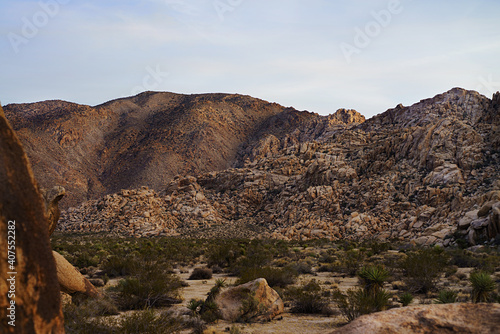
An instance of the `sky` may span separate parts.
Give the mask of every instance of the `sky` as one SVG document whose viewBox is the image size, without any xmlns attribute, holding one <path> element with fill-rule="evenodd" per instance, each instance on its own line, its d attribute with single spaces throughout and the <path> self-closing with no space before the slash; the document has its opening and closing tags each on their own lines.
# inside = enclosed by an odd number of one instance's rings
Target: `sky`
<svg viewBox="0 0 500 334">
<path fill-rule="evenodd" d="M 36 0 L 2 0 L 0 4 L 0 100 L 2 104 L 35 102 L 56 99 L 94 106 L 116 98 L 131 96 L 147 90 L 183 93 L 235 93 L 249 95 L 286 106 L 327 115 L 341 108 L 355 109 L 369 118 L 399 104 L 409 105 L 456 87 L 475 90 L 489 97 L 500 88 L 500 1 L 490 0 L 202 0 Z"/>
</svg>

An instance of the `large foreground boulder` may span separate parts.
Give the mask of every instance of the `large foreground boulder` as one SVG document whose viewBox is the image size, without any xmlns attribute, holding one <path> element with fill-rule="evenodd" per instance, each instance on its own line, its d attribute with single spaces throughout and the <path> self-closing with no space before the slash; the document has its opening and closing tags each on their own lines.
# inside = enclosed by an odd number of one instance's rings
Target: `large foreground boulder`
<svg viewBox="0 0 500 334">
<path fill-rule="evenodd" d="M 53 250 L 53 255 L 56 263 L 57 273 L 57 277 L 60 285 L 61 291 L 70 295 L 76 303 L 87 298 L 98 298 L 102 297 L 101 293 L 97 290 L 93 284 L 86 278 L 71 264 L 61 255 Z"/>
<path fill-rule="evenodd" d="M 29 162 L 17 137 L 4 116 L 3 111 L 0 106 L 0 268 L 0 333 L 64 333 L 59 284 L 57 279 L 55 262 L 51 251 L 48 233 L 48 224 L 43 200 L 34 178 Z M 13 256 L 15 252 L 15 262 L 9 263 L 9 255 Z M 10 251 L 14 253 L 8 253 L 8 245 Z"/>
<path fill-rule="evenodd" d="M 500 325 L 500 304 L 457 304 L 427 305 L 421 305 L 405 307 L 367 315 L 358 318 L 349 324 L 332 332 L 332 334 L 359 334 L 363 333 L 378 334 L 401 334 L 408 333 L 431 334 L 459 333 L 466 334 L 494 334 L 499 333 Z"/>
<path fill-rule="evenodd" d="M 264 278 L 260 278 L 253 281 L 234 287 L 229 288 L 222 292 L 217 296 L 215 301 L 218 306 L 223 319 L 229 321 L 244 321 L 249 322 L 270 320 L 283 312 L 284 308 L 284 303 L 276 291 L 270 287 Z"/>
</svg>

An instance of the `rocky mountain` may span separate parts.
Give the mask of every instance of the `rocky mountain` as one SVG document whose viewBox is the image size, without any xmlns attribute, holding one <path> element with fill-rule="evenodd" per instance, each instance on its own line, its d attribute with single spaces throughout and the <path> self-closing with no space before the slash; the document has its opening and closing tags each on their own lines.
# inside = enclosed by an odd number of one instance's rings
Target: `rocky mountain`
<svg viewBox="0 0 500 334">
<path fill-rule="evenodd" d="M 67 197 L 62 203 L 63 207 L 79 204 L 83 201 L 125 189 L 146 186 L 159 190 L 176 175 L 196 174 L 210 171 L 226 169 L 236 162 L 240 146 L 250 144 L 264 135 L 273 133 L 279 136 L 294 129 L 312 119 L 322 119 L 319 115 L 303 112 L 247 96 L 223 94 L 184 95 L 169 93 L 146 92 L 130 98 L 119 99 L 94 107 L 61 101 L 49 101 L 27 104 L 12 104 L 5 107 L 5 113 L 17 132 L 33 164 L 34 172 L 42 186 L 49 188 L 59 184 L 67 189 Z"/>
<path fill-rule="evenodd" d="M 118 100 L 95 108 L 74 106 L 81 113 L 95 114 L 96 127 L 107 130 L 100 140 L 95 158 L 101 165 L 82 165 L 97 168 L 96 179 L 102 187 L 97 191 L 88 191 L 91 197 L 103 192 L 107 195 L 86 202 L 63 213 L 60 230 L 107 232 L 138 236 L 169 235 L 210 236 L 255 236 L 289 239 L 327 238 L 332 239 L 399 239 L 421 244 L 453 244 L 463 238 L 472 244 L 494 240 L 500 231 L 500 93 L 490 99 L 472 91 L 455 88 L 449 91 L 407 107 L 400 105 L 368 120 L 355 111 L 342 109 L 327 117 L 282 107 L 252 98 L 235 95 L 211 95 L 181 96 L 164 93 L 146 93 L 130 99 Z M 23 128 L 21 119 L 13 122 L 26 139 L 29 131 L 47 131 L 40 127 Z M 165 101 L 166 96 L 175 96 L 177 108 L 146 101 Z M 103 115 L 127 121 L 102 121 Z M 9 108 L 12 113 L 23 116 L 22 109 Z M 74 127 L 73 131 L 78 132 L 77 122 L 68 116 Z M 89 126 L 81 135 L 87 136 L 93 128 Z M 88 138 L 85 144 L 77 147 L 92 147 Z"/>
</svg>

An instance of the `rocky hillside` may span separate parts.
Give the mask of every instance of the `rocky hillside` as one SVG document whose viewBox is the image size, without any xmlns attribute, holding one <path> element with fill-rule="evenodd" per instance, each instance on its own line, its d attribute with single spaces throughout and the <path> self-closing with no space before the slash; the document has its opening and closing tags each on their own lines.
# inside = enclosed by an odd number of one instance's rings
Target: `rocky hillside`
<svg viewBox="0 0 500 334">
<path fill-rule="evenodd" d="M 355 111 L 342 109 L 329 117 L 284 110 L 261 122 L 261 128 L 251 134 L 234 155 L 235 167 L 177 176 L 160 188 L 126 190 L 84 203 L 63 213 L 61 229 L 65 231 L 103 231 L 129 235 L 252 236 L 292 239 L 326 238 L 333 239 L 391 239 L 412 241 L 418 244 L 454 244 L 461 238 L 472 244 L 499 240 L 500 221 L 500 93 L 495 94 L 492 100 L 472 91 L 456 88 L 408 107 L 400 105 L 366 121 Z"/>
<path fill-rule="evenodd" d="M 182 95 L 178 94 L 146 92 L 130 98 L 119 99 L 94 107 L 59 101 L 49 101 L 27 104 L 12 104 L 5 107 L 5 114 L 17 132 L 31 160 L 35 175 L 43 187 L 50 188 L 56 184 L 66 188 L 67 196 L 61 204 L 65 207 L 77 205 L 85 200 L 92 199 L 124 189 L 146 186 L 159 191 L 176 175 L 197 174 L 212 171 L 224 170 L 244 158 L 240 153 L 264 136 L 270 134 L 280 137 L 311 121 L 324 122 L 325 130 L 328 124 L 325 117 L 284 107 L 248 96 L 221 94 Z M 312 137 L 321 133 L 305 134 Z"/>
</svg>

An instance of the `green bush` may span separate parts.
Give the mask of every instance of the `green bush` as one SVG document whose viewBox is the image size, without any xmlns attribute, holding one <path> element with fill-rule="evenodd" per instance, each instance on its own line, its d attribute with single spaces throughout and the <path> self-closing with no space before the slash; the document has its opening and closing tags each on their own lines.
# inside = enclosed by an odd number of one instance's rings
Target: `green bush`
<svg viewBox="0 0 500 334">
<path fill-rule="evenodd" d="M 115 315 L 119 313 L 115 305 L 107 298 L 103 298 L 101 299 L 88 299 L 78 305 L 70 303 L 64 305 L 63 310 L 65 321 L 65 329 L 67 333 L 86 334 L 90 334 L 101 333 L 105 334 L 110 333 L 116 333 L 112 327 L 117 325 L 111 320 L 105 322 L 101 317 L 109 315 Z"/>
<path fill-rule="evenodd" d="M 481 271 L 477 272 L 471 272 L 469 280 L 472 286 L 471 298 L 474 303 L 486 302 L 491 301 L 492 294 L 495 289 L 495 283 L 492 278 L 488 273 Z"/>
<path fill-rule="evenodd" d="M 356 289 L 349 289 L 345 295 L 339 291 L 335 291 L 333 298 L 337 304 L 342 314 L 350 321 L 362 315 L 385 310 L 388 307 L 390 296 L 388 292 L 384 290 L 379 290 L 373 293 L 363 289 L 358 288 Z"/>
<path fill-rule="evenodd" d="M 130 275 L 136 268 L 139 264 L 139 262 L 134 256 L 130 255 L 130 256 L 113 255 L 107 259 L 102 266 L 102 270 L 110 277 L 114 277 Z"/>
<path fill-rule="evenodd" d="M 290 264 L 290 267 L 291 269 L 299 274 L 313 274 L 312 266 L 307 262 L 303 261 L 299 261 L 301 262 L 297 262 Z"/>
<path fill-rule="evenodd" d="M 211 279 L 213 274 L 212 275 L 212 270 L 208 268 L 195 268 L 189 277 L 188 280 L 202 280 Z"/>
<path fill-rule="evenodd" d="M 233 266 L 238 258 L 242 255 L 242 249 L 239 245 L 234 242 L 229 241 L 225 241 L 221 243 L 217 243 L 208 250 L 207 255 L 207 262 L 209 266 L 217 266 L 221 268 L 227 268 Z"/>
<path fill-rule="evenodd" d="M 314 279 L 303 285 L 298 287 L 289 287 L 286 292 L 287 299 L 290 300 L 292 305 L 291 310 L 292 313 L 321 314 L 331 314 L 331 310 L 329 306 L 329 301 L 324 295 L 321 287 Z"/>
<path fill-rule="evenodd" d="M 170 273 L 163 263 L 159 263 L 144 260 L 139 267 L 135 268 L 131 276 L 124 279 L 120 280 L 117 286 L 110 290 L 118 292 L 119 305 L 123 309 L 140 309 L 144 308 L 165 306 L 177 302 L 178 297 L 178 290 L 182 287 L 182 283 L 180 279 L 174 275 Z"/>
<path fill-rule="evenodd" d="M 358 272 L 360 265 L 363 261 L 365 257 L 364 253 L 359 250 L 353 249 L 346 251 L 342 260 L 342 268 L 343 272 L 347 273 L 348 275 L 353 276 Z"/>
<path fill-rule="evenodd" d="M 253 267 L 242 270 L 240 277 L 237 284 L 243 284 L 254 280 L 258 278 L 265 278 L 268 283 L 270 287 L 279 287 L 283 288 L 286 286 L 294 283 L 298 273 L 289 267 L 282 268 L 264 267 Z"/>
<path fill-rule="evenodd" d="M 168 333 L 179 333 L 183 328 L 182 324 L 177 320 L 166 312 L 158 313 L 151 309 L 135 312 L 127 316 L 120 322 L 119 333 L 128 334 L 134 334 L 138 333 L 145 334 Z"/>
<path fill-rule="evenodd" d="M 405 293 L 399 297 L 399 301 L 404 307 L 410 305 L 414 298 L 412 294 L 408 292 Z"/>
<path fill-rule="evenodd" d="M 456 291 L 450 290 L 441 290 L 438 294 L 438 295 L 434 303 L 439 304 L 455 303 L 457 299 L 458 294 Z"/>
<path fill-rule="evenodd" d="M 404 275 L 403 279 L 410 290 L 416 293 L 425 293 L 435 287 L 435 283 L 443 271 L 449 259 L 442 249 L 434 248 L 427 248 L 408 253 L 406 258 L 401 261 L 401 265 Z"/>
</svg>

